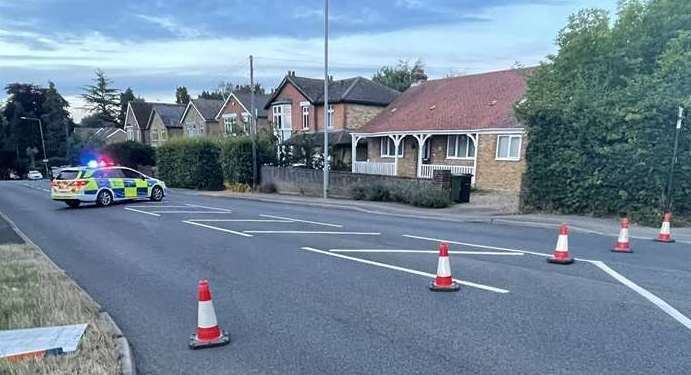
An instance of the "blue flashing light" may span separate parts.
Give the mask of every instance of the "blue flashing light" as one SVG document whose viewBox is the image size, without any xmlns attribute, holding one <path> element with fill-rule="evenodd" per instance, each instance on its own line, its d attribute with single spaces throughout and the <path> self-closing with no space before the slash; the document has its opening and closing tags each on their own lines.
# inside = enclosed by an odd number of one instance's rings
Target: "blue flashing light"
<svg viewBox="0 0 691 375">
<path fill-rule="evenodd" d="M 87 166 L 90 168 L 97 168 L 98 166 L 98 162 L 95 160 L 90 160 L 89 162 L 88 160 Z"/>
</svg>

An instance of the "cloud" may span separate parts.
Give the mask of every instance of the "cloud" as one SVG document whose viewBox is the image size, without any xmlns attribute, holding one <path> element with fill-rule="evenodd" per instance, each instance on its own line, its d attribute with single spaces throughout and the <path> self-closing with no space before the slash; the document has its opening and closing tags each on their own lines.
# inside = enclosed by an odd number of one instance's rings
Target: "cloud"
<svg viewBox="0 0 691 375">
<path fill-rule="evenodd" d="M 155 16 L 143 14 L 137 14 L 135 17 L 159 26 L 174 35 L 185 39 L 198 38 L 206 33 L 197 28 L 185 26 L 176 21 L 172 16 Z"/>
</svg>

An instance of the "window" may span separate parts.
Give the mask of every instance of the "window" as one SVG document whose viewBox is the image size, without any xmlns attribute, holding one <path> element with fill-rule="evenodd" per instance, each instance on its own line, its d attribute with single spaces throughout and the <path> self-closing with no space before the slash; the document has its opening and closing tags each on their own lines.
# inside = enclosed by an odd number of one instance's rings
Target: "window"
<svg viewBox="0 0 691 375">
<path fill-rule="evenodd" d="M 78 170 L 64 170 L 60 172 L 56 178 L 56 180 L 73 180 L 78 178 L 79 172 Z"/>
<path fill-rule="evenodd" d="M 133 141 L 135 140 L 134 136 L 134 132 L 132 127 L 130 126 L 128 126 L 126 130 L 127 134 L 127 140 L 129 141 Z"/>
<path fill-rule="evenodd" d="M 159 137 L 160 141 L 165 142 L 167 139 L 167 131 L 163 129 L 160 129 L 159 132 Z"/>
<path fill-rule="evenodd" d="M 470 159 L 474 158 L 475 152 L 475 145 L 473 141 L 466 135 L 456 135 L 452 136 L 447 136 L 447 159 Z"/>
<path fill-rule="evenodd" d="M 333 105 L 329 105 L 328 110 L 328 121 L 327 126 L 328 128 L 332 128 L 333 127 L 333 123 L 334 111 Z"/>
<path fill-rule="evenodd" d="M 308 130 L 309 128 L 309 108 L 310 110 L 309 104 L 305 105 L 303 104 L 301 105 L 302 113 L 302 126 L 303 130 Z"/>
<path fill-rule="evenodd" d="M 225 114 L 223 117 L 224 126 L 225 134 L 226 136 L 230 135 L 234 135 L 237 130 L 237 114 L 233 113 L 231 114 Z"/>
<path fill-rule="evenodd" d="M 431 138 L 425 141 L 423 148 L 423 154 L 422 156 L 423 160 L 430 160 L 432 152 L 431 151 L 431 145 L 432 141 Z"/>
<path fill-rule="evenodd" d="M 156 129 L 151 132 L 151 142 L 153 143 L 157 143 L 159 138 L 159 130 Z"/>
<path fill-rule="evenodd" d="M 122 168 L 124 169 L 120 169 L 124 175 L 125 178 L 140 179 L 144 178 L 144 176 L 138 172 L 130 169 L 128 169 Z"/>
<path fill-rule="evenodd" d="M 520 152 L 522 139 L 522 135 L 498 135 L 497 138 L 497 145 L 496 160 L 510 160 L 515 161 L 520 160 Z"/>
<path fill-rule="evenodd" d="M 273 114 L 274 124 L 277 129 L 288 130 L 292 128 L 291 113 L 291 105 L 274 105 L 273 108 Z"/>
<path fill-rule="evenodd" d="M 105 169 L 103 170 L 103 174 L 105 178 L 125 178 L 124 174 L 120 168 L 114 168 L 110 169 Z"/>
<path fill-rule="evenodd" d="M 387 137 L 382 137 L 380 145 L 381 157 L 394 157 L 395 153 L 395 146 L 394 142 L 391 138 Z M 403 157 L 404 142 L 405 141 L 401 140 L 398 151 L 398 157 Z"/>
</svg>

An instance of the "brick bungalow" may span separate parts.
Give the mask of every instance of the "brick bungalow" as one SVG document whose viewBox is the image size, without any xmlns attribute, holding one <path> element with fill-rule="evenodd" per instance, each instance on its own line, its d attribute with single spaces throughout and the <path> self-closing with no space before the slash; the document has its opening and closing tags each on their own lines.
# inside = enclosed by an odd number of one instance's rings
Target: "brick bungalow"
<svg viewBox="0 0 691 375">
<path fill-rule="evenodd" d="M 331 80 L 329 84 L 329 113 L 327 126 L 329 130 L 330 142 L 334 149 L 333 155 L 334 167 L 340 162 L 346 165 L 350 163 L 350 141 L 349 132 L 357 130 L 374 117 L 398 96 L 399 92 L 383 85 L 362 77 L 355 77 L 341 80 Z M 269 98 L 264 108 L 269 112 L 269 123 L 281 143 L 290 144 L 300 136 L 311 135 L 317 146 L 323 146 L 324 117 L 324 80 L 296 76 L 295 71 L 289 71 L 285 77 Z"/>
<path fill-rule="evenodd" d="M 184 137 L 215 136 L 222 136 L 224 132 L 219 121 L 216 120 L 216 116 L 224 102 L 223 100 L 209 99 L 192 99 L 188 104 L 184 111 L 180 121 Z"/>
<path fill-rule="evenodd" d="M 525 168 L 526 135 L 524 126 L 517 121 L 513 113 L 514 105 L 522 99 L 526 90 L 526 76 L 530 70 L 507 70 L 494 72 L 428 81 L 423 71 L 417 72 L 419 81 L 403 93 L 382 112 L 359 130 L 352 133 L 352 173 L 359 173 L 431 178 L 434 170 L 449 170 L 454 174 L 470 173 L 474 175 L 473 182 L 479 189 L 520 192 L 522 175 Z"/>
<path fill-rule="evenodd" d="M 182 137 L 183 133 L 180 121 L 186 107 L 185 105 L 158 103 L 153 103 L 151 112 L 147 123 L 147 127 L 149 134 L 149 138 L 151 146 L 156 147 L 163 144 L 169 139 L 178 137 Z"/>
<path fill-rule="evenodd" d="M 149 103 L 141 101 L 130 101 L 128 104 L 126 114 L 124 128 L 126 135 L 126 139 L 130 141 L 134 141 L 148 144 L 148 137 L 147 124 L 152 108 L 152 103 Z"/>
<path fill-rule="evenodd" d="M 251 103 L 251 93 L 244 91 L 234 91 L 227 98 L 214 118 L 221 124 L 223 124 L 223 134 L 226 136 L 239 135 L 249 135 L 249 122 Z M 263 94 L 255 93 L 255 111 L 257 120 L 257 132 L 266 131 L 270 130 L 270 127 L 267 112 L 264 108 L 269 99 L 269 95 Z"/>
</svg>

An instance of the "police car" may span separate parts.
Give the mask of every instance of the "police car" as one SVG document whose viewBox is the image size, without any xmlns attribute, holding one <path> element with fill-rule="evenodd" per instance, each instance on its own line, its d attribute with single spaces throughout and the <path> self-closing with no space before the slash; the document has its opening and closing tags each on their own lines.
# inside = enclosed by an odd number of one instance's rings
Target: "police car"
<svg viewBox="0 0 691 375">
<path fill-rule="evenodd" d="M 98 167 L 72 167 L 62 169 L 55 179 L 51 181 L 51 199 L 65 203 L 70 207 L 76 208 L 83 202 L 92 202 L 99 206 L 107 206 L 116 201 L 142 199 L 149 199 L 153 201 L 161 201 L 166 194 L 166 187 L 163 181 L 145 175 L 130 168 L 118 166 Z"/>
</svg>

